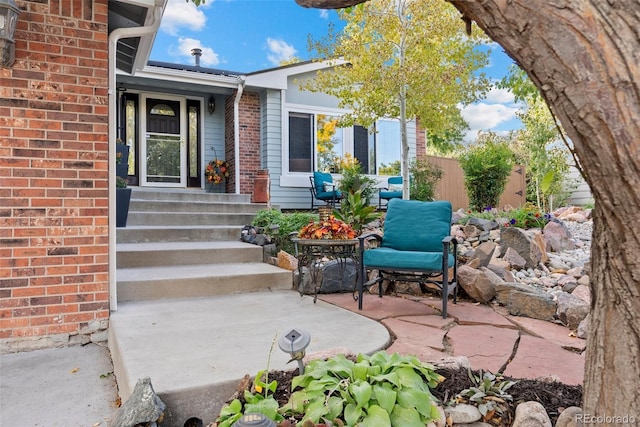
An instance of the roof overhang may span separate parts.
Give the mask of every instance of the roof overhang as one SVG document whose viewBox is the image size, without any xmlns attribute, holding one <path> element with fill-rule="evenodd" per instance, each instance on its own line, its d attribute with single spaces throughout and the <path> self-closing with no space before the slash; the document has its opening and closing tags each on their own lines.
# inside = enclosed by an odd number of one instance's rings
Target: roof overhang
<svg viewBox="0 0 640 427">
<path fill-rule="evenodd" d="M 113 31 L 119 28 L 130 28 L 141 27 L 149 24 L 153 19 L 154 9 L 157 7 L 165 8 L 168 0 L 108 0 L 108 29 L 109 35 Z M 116 58 L 116 69 L 132 74 L 141 69 L 146 65 L 152 48 L 155 37 L 155 33 L 139 37 L 123 38 L 117 41 Z"/>
<path fill-rule="evenodd" d="M 338 60 L 328 60 L 313 62 L 309 61 L 266 70 L 249 73 L 246 77 L 246 86 L 256 88 L 279 89 L 284 90 L 288 88 L 288 78 L 297 75 L 327 69 L 346 64 L 347 61 L 340 59 Z"/>
</svg>

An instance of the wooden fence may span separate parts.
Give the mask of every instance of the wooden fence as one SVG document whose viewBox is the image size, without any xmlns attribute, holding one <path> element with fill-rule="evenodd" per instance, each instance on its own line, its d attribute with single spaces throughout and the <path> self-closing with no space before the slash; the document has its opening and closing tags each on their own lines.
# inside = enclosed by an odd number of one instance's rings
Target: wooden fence
<svg viewBox="0 0 640 427">
<path fill-rule="evenodd" d="M 436 188 L 436 199 L 445 200 L 449 200 L 452 204 L 454 210 L 469 207 L 469 201 L 464 184 L 464 174 L 462 169 L 457 160 L 453 159 L 430 156 L 426 156 L 429 162 L 440 167 L 444 173 Z M 525 203 L 526 191 L 525 170 L 524 166 L 515 165 L 509 177 L 504 191 L 500 199 L 500 204 L 496 208 L 512 207 L 516 208 L 521 206 Z"/>
</svg>

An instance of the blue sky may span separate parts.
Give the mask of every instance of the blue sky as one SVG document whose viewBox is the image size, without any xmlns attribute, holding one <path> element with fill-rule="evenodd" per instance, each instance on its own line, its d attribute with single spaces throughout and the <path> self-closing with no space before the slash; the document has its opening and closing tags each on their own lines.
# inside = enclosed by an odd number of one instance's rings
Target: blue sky
<svg viewBox="0 0 640 427">
<path fill-rule="evenodd" d="M 169 0 L 150 56 L 151 60 L 188 64 L 195 64 L 190 52 L 193 47 L 200 47 L 203 51 L 201 65 L 208 67 L 237 72 L 250 72 L 275 67 L 282 61 L 293 56 L 305 60 L 310 58 L 307 41 L 310 34 L 316 40 L 326 34 L 330 21 L 339 29 L 343 26 L 334 10 L 307 9 L 297 5 L 294 0 L 206 0 L 205 4 L 198 7 L 184 0 Z M 465 108 L 462 113 L 471 128 L 468 139 L 472 139 L 479 130 L 492 130 L 501 132 L 522 127 L 515 114 L 519 107 L 509 92 L 495 89 L 488 94 L 487 99 Z M 499 80 L 505 75 L 511 61 L 498 45 L 491 45 L 492 53 L 490 65 L 483 71 L 493 79 Z"/>
</svg>

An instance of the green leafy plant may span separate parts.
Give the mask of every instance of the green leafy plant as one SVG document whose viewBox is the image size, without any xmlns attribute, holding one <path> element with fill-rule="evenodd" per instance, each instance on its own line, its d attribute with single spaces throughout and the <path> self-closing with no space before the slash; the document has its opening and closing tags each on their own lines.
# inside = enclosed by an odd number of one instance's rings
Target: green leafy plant
<svg viewBox="0 0 640 427">
<path fill-rule="evenodd" d="M 127 188 L 128 184 L 127 180 L 121 177 L 117 176 L 116 179 L 116 188 Z"/>
<path fill-rule="evenodd" d="M 486 207 L 498 206 L 500 197 L 503 192 L 513 164 L 513 155 L 507 144 L 488 136 L 469 148 L 459 159 L 460 164 L 464 172 L 465 185 L 469 198 L 471 208 L 479 211 Z"/>
<path fill-rule="evenodd" d="M 362 197 L 362 190 L 358 190 L 352 193 L 348 193 L 346 197 L 341 204 L 340 210 L 335 210 L 334 215 L 337 219 L 341 220 L 350 225 L 355 230 L 358 235 L 361 233 L 364 226 L 379 218 L 381 214 L 377 212 L 375 207 L 368 204 L 366 200 Z"/>
<path fill-rule="evenodd" d="M 230 427 L 246 413 L 262 413 L 274 421 L 281 421 L 285 419 L 278 411 L 279 405 L 273 395 L 276 391 L 278 382 L 274 380 L 269 382 L 268 378 L 271 355 L 273 351 L 276 340 L 274 336 L 270 349 L 267 364 L 267 369 L 258 372 L 254 378 L 252 390 L 244 390 L 243 397 L 244 403 L 239 399 L 234 399 L 228 404 L 224 405 L 216 421 L 218 427 Z"/>
<path fill-rule="evenodd" d="M 357 159 L 354 159 L 347 154 L 341 164 L 342 179 L 338 182 L 338 189 L 345 195 L 359 191 L 361 191 L 361 198 L 368 204 L 376 190 L 376 180 L 362 173 L 360 164 Z"/>
<path fill-rule="evenodd" d="M 435 372 L 434 368 L 412 356 L 402 356 L 396 353 L 390 355 L 383 351 L 379 351 L 370 356 L 359 354 L 354 362 L 339 354 L 327 360 L 315 360 L 308 363 L 305 369 L 305 373 L 294 378 L 292 382 L 292 393 L 287 404 L 280 408 L 280 412 L 285 415 L 302 414 L 304 418 L 299 425 L 309 421 L 316 423 L 321 421 L 352 426 L 360 425 L 364 426 L 421 427 L 440 416 L 437 410 L 436 399 L 431 395 L 430 388 L 436 387 L 444 378 Z"/>
<path fill-rule="evenodd" d="M 541 212 L 536 206 L 531 203 L 526 203 L 525 205 L 519 208 L 506 212 L 507 217 L 510 217 L 509 222 L 504 225 L 526 229 L 535 228 L 543 228 L 551 218 L 550 214 Z"/>
<path fill-rule="evenodd" d="M 460 392 L 451 404 L 464 403 L 475 405 L 483 416 L 485 420 L 490 420 L 497 413 L 501 415 L 506 406 L 506 402 L 511 402 L 514 398 L 506 391 L 516 383 L 516 381 L 506 381 L 503 376 L 481 371 L 475 375 L 469 368 L 468 375 L 474 385 Z"/>
<path fill-rule="evenodd" d="M 443 173 L 441 168 L 425 159 L 421 159 L 413 158 L 410 168 L 411 181 L 410 179 L 410 197 L 412 200 L 431 201 L 435 199 L 435 189 L 438 182 L 442 177 Z"/>
<path fill-rule="evenodd" d="M 291 233 L 297 232 L 311 221 L 318 221 L 318 215 L 306 212 L 292 212 L 284 213 L 276 209 L 272 209 L 259 210 L 251 224 L 255 226 L 264 228 L 266 234 L 270 235 L 279 250 L 282 250 L 292 254 L 294 253 L 294 246 L 290 239 Z"/>
</svg>

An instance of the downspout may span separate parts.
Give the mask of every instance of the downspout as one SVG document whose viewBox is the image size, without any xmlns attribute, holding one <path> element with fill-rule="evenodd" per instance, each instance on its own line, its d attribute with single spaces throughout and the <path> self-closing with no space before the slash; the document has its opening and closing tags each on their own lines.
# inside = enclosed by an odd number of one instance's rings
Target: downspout
<svg viewBox="0 0 640 427">
<path fill-rule="evenodd" d="M 238 87 L 236 95 L 234 102 L 234 140 L 235 170 L 235 194 L 240 194 L 240 137 L 239 130 L 240 132 L 239 115 L 239 105 L 241 97 L 242 96 L 245 84 L 245 77 L 241 76 L 239 79 Z"/>
<path fill-rule="evenodd" d="M 115 163 L 116 149 L 115 145 L 116 137 L 116 104 L 117 99 L 115 94 L 116 88 L 116 57 L 117 43 L 121 38 L 138 37 L 155 33 L 160 25 L 164 6 L 155 6 L 152 19 L 150 25 L 138 27 L 114 29 L 109 36 L 108 69 L 108 164 L 108 196 L 109 200 L 108 209 L 109 227 L 108 231 L 109 263 L 109 289 L 110 311 L 117 310 L 116 252 L 116 228 L 115 224 L 116 210 L 116 195 L 115 182 L 116 178 Z"/>
</svg>

